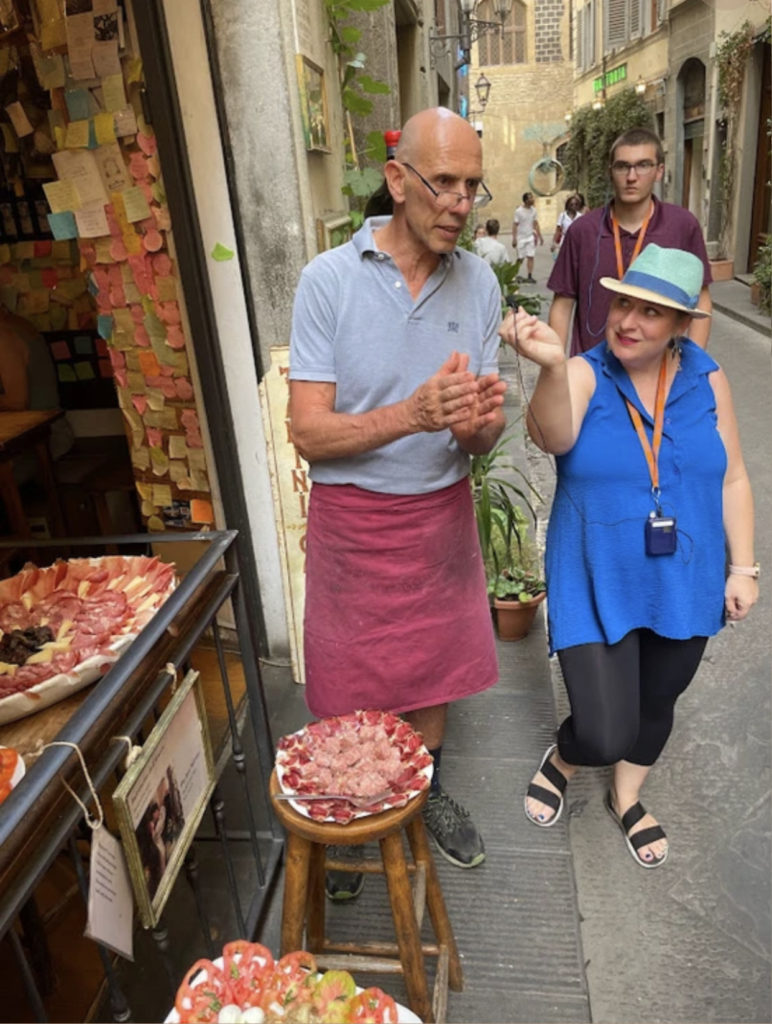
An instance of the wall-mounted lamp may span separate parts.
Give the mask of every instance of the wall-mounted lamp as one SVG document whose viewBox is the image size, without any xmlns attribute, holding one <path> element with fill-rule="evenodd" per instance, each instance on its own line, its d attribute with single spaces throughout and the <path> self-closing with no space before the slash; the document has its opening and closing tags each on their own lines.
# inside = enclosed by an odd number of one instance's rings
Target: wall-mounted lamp
<svg viewBox="0 0 772 1024">
<path fill-rule="evenodd" d="M 492 85 L 485 75 L 481 74 L 476 82 L 474 87 L 475 89 L 480 107 L 484 110 L 487 105 Z"/>
<path fill-rule="evenodd" d="M 603 98 L 598 98 L 592 102 L 592 108 L 595 112 L 601 110 L 605 106 L 605 102 Z"/>
<path fill-rule="evenodd" d="M 471 45 L 484 34 L 500 29 L 511 10 L 513 0 L 492 0 L 493 11 L 498 21 L 485 21 L 473 18 L 472 14 L 479 0 L 458 0 L 460 34 L 450 35 L 437 35 L 432 31 L 428 36 L 433 63 L 436 58 L 453 52 L 457 49 L 461 51 L 461 56 L 455 68 L 457 70 L 471 63 Z"/>
<path fill-rule="evenodd" d="M 639 75 L 636 83 L 634 88 L 637 95 L 641 96 L 644 95 L 647 89 L 647 85 L 643 78 Z"/>
<path fill-rule="evenodd" d="M 572 112 L 568 112 L 564 115 L 564 120 L 569 127 L 573 116 Z"/>
</svg>

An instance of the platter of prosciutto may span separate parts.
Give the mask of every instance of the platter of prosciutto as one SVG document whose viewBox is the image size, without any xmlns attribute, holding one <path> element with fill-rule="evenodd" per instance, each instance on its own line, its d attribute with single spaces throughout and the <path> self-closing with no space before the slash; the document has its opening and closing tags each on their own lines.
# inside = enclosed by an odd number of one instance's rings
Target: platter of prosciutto
<svg viewBox="0 0 772 1024">
<path fill-rule="evenodd" d="M 95 681 L 108 670 L 173 590 L 176 582 L 174 564 L 161 562 L 156 556 L 112 556 L 64 560 L 42 568 L 29 564 L 13 577 L 0 581 L 0 724 L 11 722 L 50 706 Z"/>
<path fill-rule="evenodd" d="M 322 719 L 280 739 L 277 745 L 276 770 L 282 792 L 305 797 L 326 793 L 345 794 L 356 800 L 356 805 L 344 797 L 314 800 L 302 799 L 288 801 L 301 814 L 315 820 L 345 824 L 354 819 L 402 806 L 430 785 L 433 769 L 433 760 L 420 736 L 407 722 L 391 713 L 375 710 L 359 710 L 349 714 Z M 373 797 L 374 803 L 362 806 L 362 798 Z"/>
</svg>

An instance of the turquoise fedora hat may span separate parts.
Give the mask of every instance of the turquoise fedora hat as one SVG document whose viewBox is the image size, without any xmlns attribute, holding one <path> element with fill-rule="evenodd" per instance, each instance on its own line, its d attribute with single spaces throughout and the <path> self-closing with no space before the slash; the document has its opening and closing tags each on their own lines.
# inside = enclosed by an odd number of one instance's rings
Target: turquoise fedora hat
<svg viewBox="0 0 772 1024">
<path fill-rule="evenodd" d="M 695 318 L 710 317 L 711 313 L 696 308 L 704 277 L 704 269 L 702 261 L 692 253 L 674 248 L 664 248 L 650 242 L 631 264 L 621 280 L 608 277 L 600 277 L 600 284 L 608 290 L 676 309 Z"/>
</svg>

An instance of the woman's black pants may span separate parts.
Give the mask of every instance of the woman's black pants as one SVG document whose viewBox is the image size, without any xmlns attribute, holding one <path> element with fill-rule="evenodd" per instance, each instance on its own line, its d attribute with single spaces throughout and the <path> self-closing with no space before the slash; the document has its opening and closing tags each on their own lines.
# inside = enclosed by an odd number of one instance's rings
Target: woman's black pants
<svg viewBox="0 0 772 1024">
<path fill-rule="evenodd" d="M 616 644 L 593 643 L 562 649 L 558 655 L 571 706 L 571 715 L 563 721 L 558 732 L 558 748 L 561 757 L 569 764 L 596 766 L 613 764 L 620 760 L 648 766 L 654 764 L 664 747 L 672 729 L 675 703 L 690 683 L 700 663 L 707 641 L 706 637 L 675 640 L 664 638 L 647 629 L 632 630 Z"/>
</svg>

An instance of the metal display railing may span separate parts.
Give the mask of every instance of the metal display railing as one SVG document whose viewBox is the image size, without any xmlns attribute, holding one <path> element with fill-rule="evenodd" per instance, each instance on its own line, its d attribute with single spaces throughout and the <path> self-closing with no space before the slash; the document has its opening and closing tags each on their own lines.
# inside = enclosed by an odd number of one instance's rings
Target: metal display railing
<svg viewBox="0 0 772 1024">
<path fill-rule="evenodd" d="M 216 836 L 221 846 L 231 904 L 240 937 L 253 937 L 281 860 L 282 838 L 273 823 L 267 789 L 273 762 L 273 745 L 256 651 L 258 640 L 240 588 L 236 530 L 177 535 L 164 534 L 34 541 L 37 549 L 72 550 L 111 545 L 142 546 L 202 542 L 202 554 L 136 639 L 93 687 L 54 738 L 77 745 L 84 756 L 95 788 L 99 791 L 119 769 L 126 752 L 125 743 L 115 741 L 117 737 L 141 738 L 141 729 L 206 631 L 213 639 L 227 716 L 228 757 L 219 759 L 218 776 L 231 763 L 242 792 L 240 812 L 248 824 L 236 837 L 225 829 L 225 801 L 216 786 L 210 802 Z M 85 803 L 90 799 L 74 750 L 59 746 L 45 749 L 0 808 L 0 936 L 8 932 L 32 1012 L 37 1020 L 46 1020 L 43 998 L 46 982 L 17 933 L 24 933 L 25 908 L 34 908 L 34 890 L 55 858 L 69 846 L 81 896 L 87 899 L 87 883 L 77 842 L 83 813 L 59 780 L 66 779 Z M 217 615 L 228 599 L 233 607 L 246 694 L 246 713 L 234 702 Z M 205 956 L 214 950 L 209 911 L 199 880 L 195 842 L 185 858 L 185 873 L 195 901 Z M 152 930 L 155 950 L 168 980 L 168 991 L 159 993 L 158 1015 L 163 1013 L 185 966 L 174 962 L 163 917 Z M 113 1020 L 129 1020 L 132 1012 L 120 983 L 112 952 L 99 947 Z M 246 901 L 237 884 L 232 852 L 236 842 L 250 851 L 254 870 L 254 886 Z M 254 751 L 259 787 L 247 781 L 247 748 Z M 248 722 L 252 733 L 249 744 L 243 741 Z"/>
</svg>

